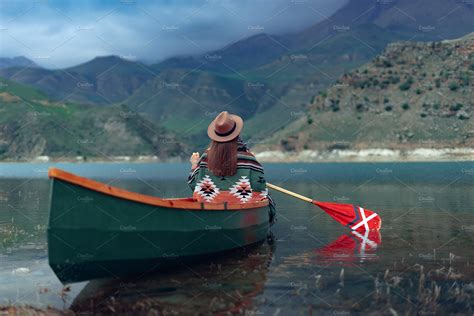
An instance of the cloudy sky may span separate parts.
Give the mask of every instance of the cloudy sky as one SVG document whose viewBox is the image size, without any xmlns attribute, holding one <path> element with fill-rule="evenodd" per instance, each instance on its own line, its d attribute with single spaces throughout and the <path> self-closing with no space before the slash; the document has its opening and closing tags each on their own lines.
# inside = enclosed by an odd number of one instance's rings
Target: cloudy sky
<svg viewBox="0 0 474 316">
<path fill-rule="evenodd" d="M 298 31 L 325 18 L 344 4 L 348 0 L 215 0 L 183 1 L 159 0 L 152 1 L 130 0 L 85 0 L 80 1 L 64 0 L 0 0 L 0 57 L 26 56 L 45 68 L 62 68 L 88 61 L 96 56 L 117 55 L 128 59 L 155 62 L 171 56 L 197 54 L 222 47 L 228 44 L 258 33 L 282 34 Z"/>
</svg>

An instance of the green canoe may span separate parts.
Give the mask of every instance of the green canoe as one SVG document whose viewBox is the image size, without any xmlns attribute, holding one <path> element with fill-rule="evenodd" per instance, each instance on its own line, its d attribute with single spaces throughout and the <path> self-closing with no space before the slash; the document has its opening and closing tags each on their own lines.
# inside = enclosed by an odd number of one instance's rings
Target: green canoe
<svg viewBox="0 0 474 316">
<path fill-rule="evenodd" d="M 267 235 L 269 223 L 268 201 L 242 204 L 214 203 L 198 203 L 190 198 L 164 199 L 128 191 L 72 174 L 52 167 L 49 172 L 52 183 L 48 229 L 47 233 L 49 264 L 60 280 L 64 283 L 68 283 L 100 278 L 114 278 L 132 275 L 139 275 L 181 264 L 186 264 L 239 248 L 243 248 L 263 241 Z"/>
</svg>

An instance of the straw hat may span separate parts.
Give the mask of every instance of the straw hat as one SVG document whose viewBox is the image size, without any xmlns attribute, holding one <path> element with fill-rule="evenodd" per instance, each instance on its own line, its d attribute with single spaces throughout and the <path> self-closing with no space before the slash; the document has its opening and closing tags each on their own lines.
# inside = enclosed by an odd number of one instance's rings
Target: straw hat
<svg viewBox="0 0 474 316">
<path fill-rule="evenodd" d="M 236 115 L 229 114 L 227 111 L 223 111 L 211 122 L 208 128 L 208 136 L 213 140 L 219 142 L 226 142 L 231 140 L 237 137 L 240 133 L 243 127 L 243 122 L 242 118 Z"/>
</svg>

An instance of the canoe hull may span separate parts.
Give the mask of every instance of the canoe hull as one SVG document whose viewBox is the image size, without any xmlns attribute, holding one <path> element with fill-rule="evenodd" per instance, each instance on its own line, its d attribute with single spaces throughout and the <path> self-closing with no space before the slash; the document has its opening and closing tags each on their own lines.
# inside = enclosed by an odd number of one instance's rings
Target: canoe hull
<svg viewBox="0 0 474 316">
<path fill-rule="evenodd" d="M 238 248 L 246 247 L 264 240 L 268 231 L 268 207 L 262 207 L 239 210 L 192 210 L 170 208 L 132 201 L 103 193 L 59 179 L 53 178 L 48 231 L 48 253 L 50 266 L 61 281 L 65 283 L 82 281 L 95 278 L 118 277 L 129 275 L 146 273 L 150 271 L 196 260 Z"/>
</svg>

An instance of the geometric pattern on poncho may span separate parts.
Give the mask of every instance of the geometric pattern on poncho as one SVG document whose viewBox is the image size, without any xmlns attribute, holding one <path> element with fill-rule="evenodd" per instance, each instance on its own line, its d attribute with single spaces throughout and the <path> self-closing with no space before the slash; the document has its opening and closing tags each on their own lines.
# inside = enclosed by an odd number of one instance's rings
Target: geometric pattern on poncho
<svg viewBox="0 0 474 316">
<path fill-rule="evenodd" d="M 241 176 L 241 177 L 236 183 L 236 184 L 231 187 L 229 192 L 236 197 L 239 198 L 242 203 L 244 203 L 251 199 L 252 195 L 252 190 L 249 179 L 245 176 Z"/>
<path fill-rule="evenodd" d="M 206 202 L 210 202 L 218 195 L 220 190 L 214 183 L 211 178 L 207 175 L 204 178 L 196 184 L 194 192 L 195 192 L 201 196 Z"/>
</svg>

